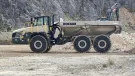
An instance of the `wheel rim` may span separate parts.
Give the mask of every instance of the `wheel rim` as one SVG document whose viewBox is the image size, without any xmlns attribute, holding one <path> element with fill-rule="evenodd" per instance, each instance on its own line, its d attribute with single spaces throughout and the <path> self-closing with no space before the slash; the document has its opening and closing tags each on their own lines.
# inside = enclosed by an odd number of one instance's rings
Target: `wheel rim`
<svg viewBox="0 0 135 76">
<path fill-rule="evenodd" d="M 36 49 L 40 49 L 42 46 L 42 42 L 39 40 L 38 40 L 34 42 L 34 46 Z"/>
<path fill-rule="evenodd" d="M 104 40 L 100 40 L 98 43 L 99 48 L 103 48 L 102 49 L 106 47 L 107 45 L 106 41 Z"/>
<path fill-rule="evenodd" d="M 78 42 L 78 46 L 81 48 L 85 48 L 87 45 L 87 44 L 85 40 L 81 40 Z"/>
</svg>

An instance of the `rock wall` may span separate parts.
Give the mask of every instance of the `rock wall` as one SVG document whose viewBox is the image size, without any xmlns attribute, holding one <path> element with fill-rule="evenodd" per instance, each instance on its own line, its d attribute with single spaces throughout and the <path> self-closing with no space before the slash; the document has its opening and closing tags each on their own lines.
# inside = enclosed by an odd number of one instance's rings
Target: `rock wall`
<svg viewBox="0 0 135 76">
<path fill-rule="evenodd" d="M 4 28 L 10 25 L 12 26 L 16 26 L 18 27 L 22 26 L 22 23 L 26 21 L 29 21 L 31 17 L 39 16 L 44 15 L 49 15 L 56 14 L 61 17 L 67 20 L 94 20 L 99 17 L 104 15 L 105 14 L 105 10 L 109 7 L 113 5 L 115 2 L 119 2 L 122 8 L 123 7 L 124 7 L 130 10 L 130 11 L 134 11 L 135 9 L 135 0 L 0 0 L 0 24 L 1 28 Z"/>
</svg>

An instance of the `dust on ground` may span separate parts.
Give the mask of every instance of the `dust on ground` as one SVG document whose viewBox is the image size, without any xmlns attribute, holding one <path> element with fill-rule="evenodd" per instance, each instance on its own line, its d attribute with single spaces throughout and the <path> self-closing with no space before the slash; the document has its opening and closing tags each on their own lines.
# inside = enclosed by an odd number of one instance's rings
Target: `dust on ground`
<svg viewBox="0 0 135 76">
<path fill-rule="evenodd" d="M 135 49 L 134 45 L 135 41 L 135 35 L 134 33 L 130 33 L 122 32 L 122 34 L 114 35 L 111 36 L 112 46 L 111 50 L 107 53 L 102 54 L 100 53 L 96 53 L 93 48 L 87 53 L 77 53 L 74 49 L 71 42 L 64 45 L 57 45 L 52 48 L 49 52 L 50 53 L 42 53 L 36 54 L 38 53 L 32 53 L 29 47 L 29 45 L 0 45 L 0 76 L 46 76 L 134 76 L 135 74 L 135 57 L 134 53 Z"/>
</svg>

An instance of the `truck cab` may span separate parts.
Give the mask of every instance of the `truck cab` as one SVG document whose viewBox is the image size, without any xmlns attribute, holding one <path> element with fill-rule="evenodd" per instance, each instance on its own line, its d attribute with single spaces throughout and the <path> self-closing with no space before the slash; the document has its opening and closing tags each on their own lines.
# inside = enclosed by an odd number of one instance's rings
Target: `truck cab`
<svg viewBox="0 0 135 76">
<path fill-rule="evenodd" d="M 30 40 L 34 35 L 39 34 L 44 34 L 48 35 L 53 31 L 52 27 L 55 25 L 54 22 L 54 16 L 49 17 L 51 16 L 39 16 L 41 17 L 35 17 L 30 19 L 32 20 L 28 23 L 27 21 L 27 26 L 24 27 L 26 28 L 23 28 L 13 31 L 12 38 L 12 42 L 15 44 L 28 44 Z"/>
</svg>

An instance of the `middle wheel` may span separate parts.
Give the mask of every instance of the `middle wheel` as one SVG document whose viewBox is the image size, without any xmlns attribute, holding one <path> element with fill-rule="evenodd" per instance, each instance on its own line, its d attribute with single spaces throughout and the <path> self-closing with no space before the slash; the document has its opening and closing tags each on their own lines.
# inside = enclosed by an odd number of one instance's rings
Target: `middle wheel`
<svg viewBox="0 0 135 76">
<path fill-rule="evenodd" d="M 90 38 L 89 38 L 86 36 L 79 36 L 77 37 L 76 37 L 73 43 L 74 45 L 74 47 L 77 52 L 82 52 L 80 53 L 87 52 L 88 52 L 91 47 L 91 42 Z"/>
</svg>

